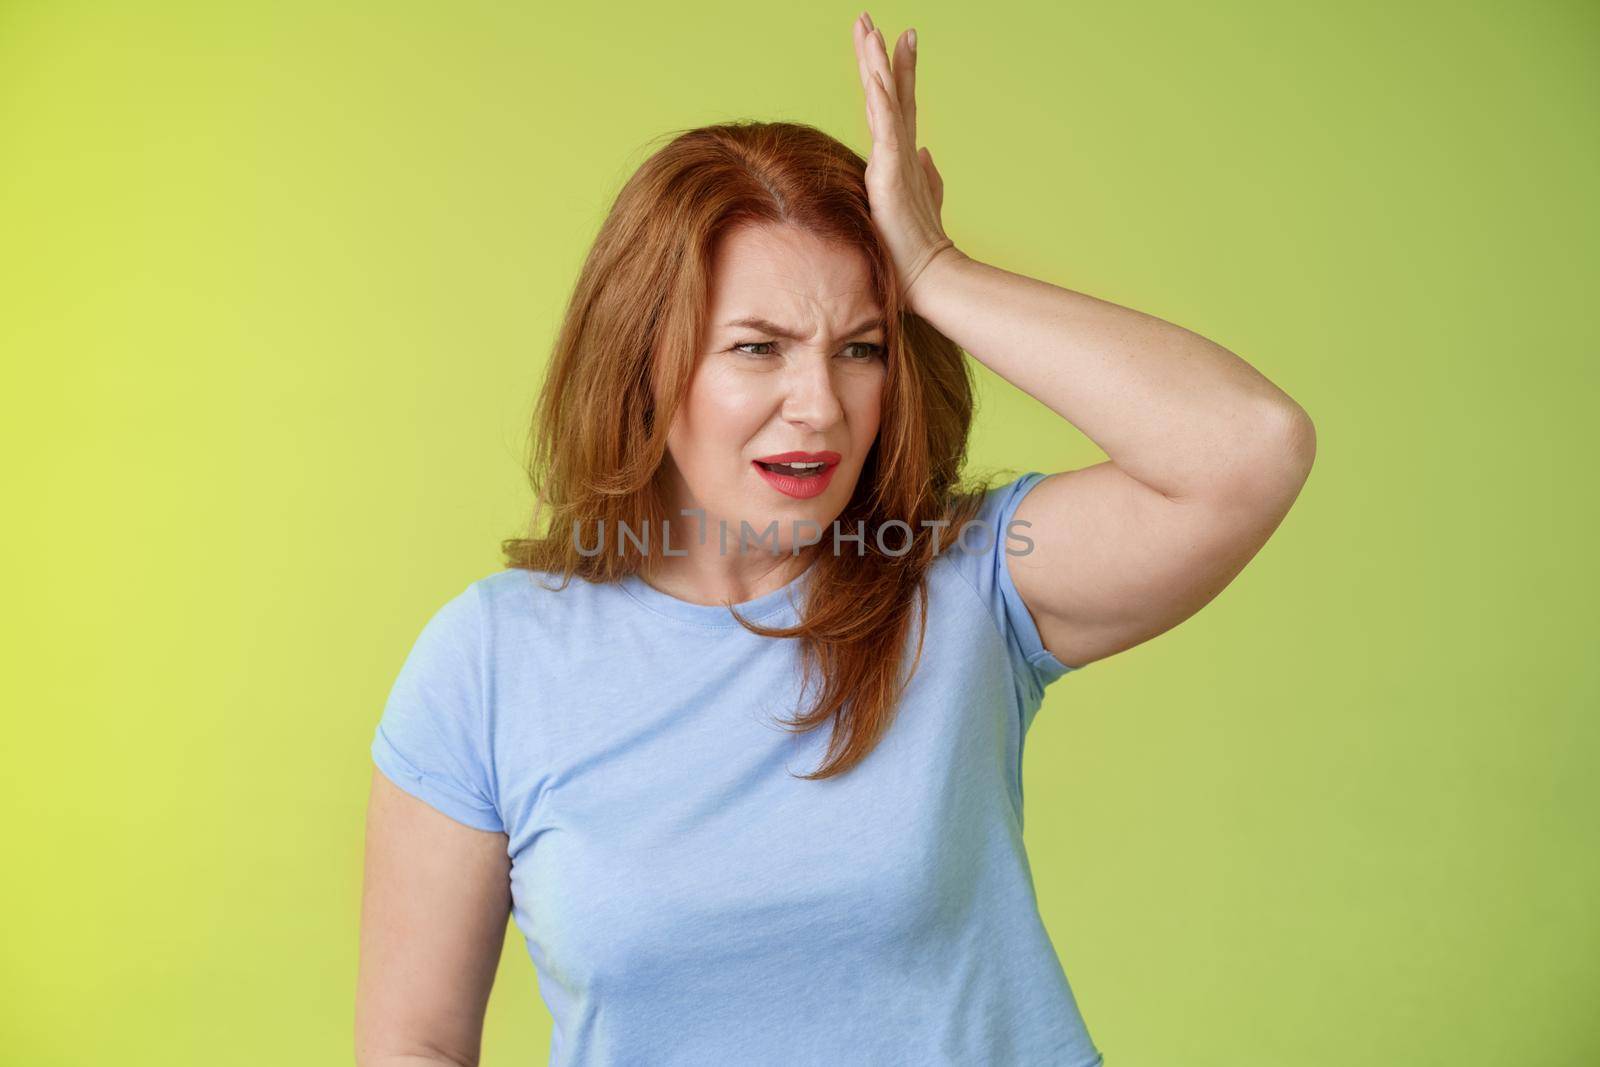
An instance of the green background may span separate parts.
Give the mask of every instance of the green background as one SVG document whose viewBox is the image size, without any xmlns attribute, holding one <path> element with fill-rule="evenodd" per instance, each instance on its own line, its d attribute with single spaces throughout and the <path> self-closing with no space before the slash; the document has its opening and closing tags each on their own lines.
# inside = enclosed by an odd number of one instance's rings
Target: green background
<svg viewBox="0 0 1600 1067">
<path fill-rule="evenodd" d="M 1318 463 L 1294 511 L 1244 575 L 1189 623 L 1054 685 L 1026 748 L 1027 833 L 1042 909 L 1094 1038 L 1114 1066 L 1600 1063 L 1600 861 L 1594 539 L 1595 316 L 1600 10 L 1583 3 L 1168 3 L 1104 5 L 918 3 L 871 9 L 891 34 L 915 24 L 922 48 L 920 128 L 947 180 L 946 228 L 969 255 L 1168 318 L 1230 347 L 1306 406 L 1318 426 Z M 368 746 L 390 682 L 429 612 L 489 571 L 529 505 L 519 465 L 532 398 L 574 275 L 610 199 L 660 132 L 730 118 L 797 119 L 868 148 L 846 6 L 701 3 L 588 8 L 502 3 L 0 4 L 0 352 L 4 352 L 6 745 L 2 1059 L 24 1065 L 349 1063 Z M 1082 435 L 984 369 L 973 461 L 1052 472 L 1104 459 Z M 550 1024 L 514 928 L 488 1012 L 485 1064 L 543 1063 Z"/>
</svg>

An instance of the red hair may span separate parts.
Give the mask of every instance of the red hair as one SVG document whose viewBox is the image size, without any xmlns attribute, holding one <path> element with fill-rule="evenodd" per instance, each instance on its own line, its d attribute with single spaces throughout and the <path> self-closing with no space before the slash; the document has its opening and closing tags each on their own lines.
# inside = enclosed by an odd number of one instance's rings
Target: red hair
<svg viewBox="0 0 1600 1067">
<path fill-rule="evenodd" d="M 806 779 L 842 775 L 868 754 L 890 725 L 899 697 L 921 657 L 927 599 L 925 573 L 935 556 L 977 512 L 981 490 L 958 487 L 973 411 L 972 375 L 962 350 L 901 304 L 893 263 L 872 222 L 865 182 L 865 160 L 836 139 L 804 123 L 738 122 L 676 132 L 625 182 L 582 267 L 551 358 L 535 414 L 527 471 L 536 501 L 527 536 L 502 542 L 508 566 L 587 580 L 604 583 L 646 570 L 650 560 L 634 545 L 585 556 L 568 532 L 575 529 L 662 529 L 668 509 L 657 482 L 672 420 L 690 385 L 707 312 L 712 249 L 726 231 L 742 224 L 788 224 L 861 250 L 886 319 L 887 366 L 879 433 L 838 523 L 847 532 L 865 529 L 863 554 L 818 552 L 798 625 L 767 628 L 739 616 L 745 628 L 762 636 L 796 638 L 813 706 L 783 725 L 798 732 L 834 723 L 824 763 Z M 919 604 L 916 656 L 904 663 L 914 603 Z M 892 519 L 902 521 L 883 539 L 899 556 L 881 552 L 873 532 Z M 540 534 L 539 517 L 547 509 L 550 523 Z M 936 531 L 923 523 L 949 522 Z"/>
</svg>

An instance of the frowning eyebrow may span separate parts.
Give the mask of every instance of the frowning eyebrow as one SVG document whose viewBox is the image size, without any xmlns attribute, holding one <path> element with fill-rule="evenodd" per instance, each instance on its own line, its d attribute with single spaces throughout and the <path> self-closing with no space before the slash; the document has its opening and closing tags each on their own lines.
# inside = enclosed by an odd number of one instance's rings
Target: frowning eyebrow
<svg viewBox="0 0 1600 1067">
<path fill-rule="evenodd" d="M 759 331 L 769 336 L 786 338 L 792 340 L 805 340 L 802 336 L 787 328 L 760 317 L 747 317 L 724 323 L 724 329 L 745 328 Z M 886 321 L 880 316 L 874 316 L 841 334 L 841 339 L 858 336 L 876 329 L 883 329 Z"/>
</svg>

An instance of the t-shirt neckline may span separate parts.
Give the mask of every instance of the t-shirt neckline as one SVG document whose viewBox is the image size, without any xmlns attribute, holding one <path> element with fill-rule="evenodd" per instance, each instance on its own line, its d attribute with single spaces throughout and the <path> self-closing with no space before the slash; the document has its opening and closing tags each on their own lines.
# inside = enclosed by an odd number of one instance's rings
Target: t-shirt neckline
<svg viewBox="0 0 1600 1067">
<path fill-rule="evenodd" d="M 618 585 L 628 596 L 649 610 L 685 622 L 716 628 L 742 628 L 727 606 L 699 604 L 680 599 L 654 587 L 634 572 L 620 579 Z M 751 621 L 761 621 L 783 611 L 798 609 L 799 595 L 817 567 L 814 561 L 798 576 L 783 586 L 755 598 L 732 605 L 740 615 Z"/>
</svg>

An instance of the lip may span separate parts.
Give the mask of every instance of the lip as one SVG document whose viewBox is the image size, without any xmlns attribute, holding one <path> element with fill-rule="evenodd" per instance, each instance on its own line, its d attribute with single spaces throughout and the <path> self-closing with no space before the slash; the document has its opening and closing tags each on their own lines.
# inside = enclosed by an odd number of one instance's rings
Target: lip
<svg viewBox="0 0 1600 1067">
<path fill-rule="evenodd" d="M 752 469 L 773 487 L 788 496 L 798 499 L 808 499 L 816 497 L 826 491 L 842 457 L 837 452 L 827 451 L 813 452 L 789 451 L 762 457 L 751 462 Z M 761 466 L 762 462 L 771 463 L 804 462 L 825 462 L 825 466 L 820 474 L 803 478 L 772 472 Z"/>
<path fill-rule="evenodd" d="M 757 462 L 778 463 L 801 462 L 826 462 L 830 467 L 838 465 L 842 457 L 839 453 L 832 451 L 809 452 L 803 451 L 789 451 L 755 458 Z"/>
</svg>

